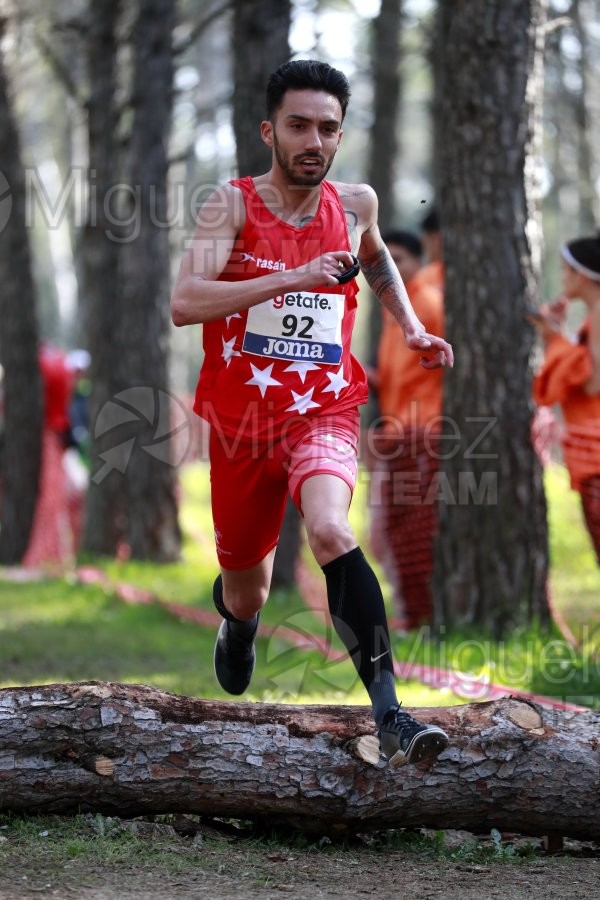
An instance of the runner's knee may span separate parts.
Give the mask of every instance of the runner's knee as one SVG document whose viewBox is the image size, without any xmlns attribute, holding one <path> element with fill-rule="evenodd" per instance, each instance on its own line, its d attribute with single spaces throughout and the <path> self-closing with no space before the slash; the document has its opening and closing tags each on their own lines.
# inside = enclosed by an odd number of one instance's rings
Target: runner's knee
<svg viewBox="0 0 600 900">
<path fill-rule="evenodd" d="M 268 595 L 268 588 L 249 585 L 250 586 L 240 587 L 235 586 L 231 587 L 227 586 L 224 593 L 224 602 L 226 607 L 233 616 L 243 621 L 250 619 L 265 606 Z"/>
<path fill-rule="evenodd" d="M 356 539 L 348 522 L 344 520 L 328 519 L 322 519 L 312 524 L 306 523 L 308 539 L 311 549 L 318 563 L 322 565 L 352 550 L 356 545 Z"/>
</svg>

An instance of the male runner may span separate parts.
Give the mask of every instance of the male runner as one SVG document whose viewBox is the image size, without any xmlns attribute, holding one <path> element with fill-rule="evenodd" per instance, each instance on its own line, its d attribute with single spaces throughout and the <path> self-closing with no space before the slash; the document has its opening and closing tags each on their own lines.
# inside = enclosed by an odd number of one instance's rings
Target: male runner
<svg viewBox="0 0 600 900">
<path fill-rule="evenodd" d="M 325 181 L 342 137 L 342 124 L 350 94 L 346 76 L 324 63 L 310 60 L 285 63 L 270 77 L 267 88 L 267 119 L 260 124 L 262 140 L 272 149 L 272 167 L 265 175 L 237 179 L 216 190 L 200 210 L 196 233 L 183 259 L 172 299 L 172 319 L 177 326 L 203 323 L 204 358 L 193 409 L 210 422 L 211 495 L 217 552 L 221 570 L 213 589 L 214 602 L 223 619 L 215 647 L 215 670 L 220 685 L 236 696 L 248 689 L 255 663 L 254 639 L 260 611 L 268 597 L 274 556 L 288 490 L 303 515 L 310 548 L 325 574 L 331 618 L 370 697 L 383 753 L 394 764 L 437 755 L 447 744 L 447 735 L 436 726 L 420 724 L 402 710 L 396 696 L 389 634 L 380 587 L 347 521 L 357 468 L 358 406 L 367 400 L 366 376 L 349 349 L 357 304 L 355 280 L 340 284 L 340 273 L 352 267 L 356 254 L 369 285 L 402 326 L 406 344 L 421 354 L 424 368 L 452 365 L 452 348 L 441 338 L 426 333 L 413 310 L 377 227 L 377 198 L 370 187 Z"/>
</svg>

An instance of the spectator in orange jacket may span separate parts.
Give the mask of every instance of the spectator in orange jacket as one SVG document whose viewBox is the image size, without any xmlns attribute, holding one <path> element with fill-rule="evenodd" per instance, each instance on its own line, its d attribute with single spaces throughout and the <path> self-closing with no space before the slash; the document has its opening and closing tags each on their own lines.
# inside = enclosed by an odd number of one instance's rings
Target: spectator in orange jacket
<svg viewBox="0 0 600 900">
<path fill-rule="evenodd" d="M 438 210 L 434 207 L 424 218 L 421 223 L 421 238 L 424 255 L 427 261 L 420 269 L 416 277 L 419 284 L 427 285 L 437 288 L 443 294 L 445 286 L 445 273 L 443 259 L 443 240 Z"/>
<path fill-rule="evenodd" d="M 539 405 L 560 404 L 564 420 L 563 450 L 565 463 L 569 471 L 572 487 L 580 493 L 585 520 L 600 564 L 600 236 L 576 239 L 564 245 L 561 252 L 563 263 L 563 295 L 552 303 L 529 315 L 529 319 L 538 329 L 545 344 L 545 358 L 541 369 L 534 382 L 534 398 Z M 575 342 L 571 342 L 563 333 L 567 308 L 574 299 L 581 299 L 587 308 L 587 316 Z"/>
<path fill-rule="evenodd" d="M 405 627 L 414 628 L 427 623 L 431 614 L 430 582 L 433 564 L 433 540 L 437 524 L 437 497 L 435 482 L 439 461 L 437 441 L 442 405 L 443 370 L 430 371 L 422 368 L 415 359 L 410 358 L 401 339 L 401 328 L 384 309 L 377 369 L 370 382 L 377 391 L 381 415 L 381 426 L 375 440 L 375 450 L 384 473 L 380 473 L 382 514 L 387 567 L 394 588 L 396 603 Z M 442 291 L 420 280 L 422 245 L 417 236 L 409 232 L 395 230 L 384 235 L 384 240 L 399 271 L 417 315 L 428 331 L 443 335 L 444 323 Z"/>
</svg>

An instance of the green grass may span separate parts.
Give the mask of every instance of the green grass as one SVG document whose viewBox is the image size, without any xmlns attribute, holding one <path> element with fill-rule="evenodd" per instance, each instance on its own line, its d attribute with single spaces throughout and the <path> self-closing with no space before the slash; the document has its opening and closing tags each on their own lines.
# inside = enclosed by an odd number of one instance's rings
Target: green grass
<svg viewBox="0 0 600 900">
<path fill-rule="evenodd" d="M 331 853 L 348 865 L 377 864 L 377 855 L 401 852 L 404 858 L 481 866 L 529 862 L 536 852 L 531 842 L 504 842 L 497 833 L 486 839 L 471 837 L 451 846 L 443 832 L 395 829 L 373 836 L 367 848 L 296 837 L 247 833 L 237 839 L 235 854 L 228 840 L 213 837 L 196 842 L 168 831 L 170 816 L 158 817 L 159 828 L 152 834 L 136 833 L 136 824 L 98 815 L 20 817 L 0 813 L 0 872 L 15 873 L 12 884 L 43 892 L 51 885 L 66 885 L 73 894 L 99 884 L 118 892 L 123 877 L 153 880 L 172 875 L 196 879 L 211 874 L 268 887 L 274 876 L 266 851 L 282 856 L 303 854 L 316 862 Z M 157 605 L 127 605 L 117 598 L 113 589 L 79 583 L 73 578 L 18 583 L 0 578 L 0 686 L 92 680 L 143 683 L 190 696 L 223 698 L 212 669 L 214 630 L 182 623 Z M 579 638 L 588 625 L 587 656 L 574 651 L 564 642 L 533 629 L 512 635 L 507 642 L 491 642 L 478 634 L 462 633 L 434 643 L 426 630 L 393 638 L 396 658 L 463 672 L 463 690 L 431 689 L 414 681 L 401 686 L 400 695 L 407 706 L 449 705 L 480 698 L 469 693 L 469 674 L 506 684 L 508 690 L 520 688 L 590 705 L 599 704 L 600 676 L 595 628 L 599 625 L 600 576 L 578 506 L 578 498 L 569 489 L 564 471 L 555 465 L 547 473 L 551 534 L 553 603 Z M 261 621 L 275 629 L 274 636 L 258 640 L 258 665 L 248 699 L 292 703 L 367 703 L 367 698 L 350 662 L 324 658 L 314 650 L 293 648 L 279 629 L 285 627 L 307 634 L 328 635 L 326 618 L 307 610 L 297 591 L 274 591 Z M 211 588 L 216 566 L 211 530 L 206 467 L 197 464 L 182 472 L 184 551 L 181 563 L 161 566 L 130 561 L 92 560 L 112 581 L 136 584 L 163 598 L 212 611 Z M 366 486 L 360 481 L 352 511 L 352 524 L 364 543 Z M 330 635 L 334 649 L 342 649 L 336 635 Z M 384 595 L 390 605 L 390 589 L 383 581 Z"/>
<path fill-rule="evenodd" d="M 530 863 L 537 858 L 539 841 L 503 842 L 499 833 L 492 831 L 490 838 L 462 835 L 448 844 L 445 833 L 418 829 L 396 829 L 374 834 L 369 839 L 310 835 L 253 827 L 248 823 L 238 823 L 236 838 L 216 830 L 225 826 L 219 819 L 209 822 L 187 815 L 187 823 L 195 823 L 199 836 L 185 838 L 172 829 L 177 819 L 169 815 L 131 821 L 91 814 L 62 817 L 52 815 L 24 817 L 0 813 L 0 882 L 31 893 L 79 896 L 100 887 L 106 896 L 128 896 L 132 885 L 143 891 L 145 883 L 153 897 L 182 883 L 201 896 L 209 885 L 228 894 L 237 887 L 239 897 L 254 886 L 282 888 L 282 876 L 287 891 L 299 876 L 298 888 L 304 897 L 307 881 L 304 871 L 319 866 L 327 884 L 335 884 L 338 867 L 353 867 L 359 878 L 363 868 L 377 868 L 381 860 L 397 852 L 403 860 L 416 862 L 497 865 Z M 285 869 L 278 871 L 281 863 L 287 863 Z M 183 879 L 172 882 L 173 875 Z"/>
<path fill-rule="evenodd" d="M 536 848 L 539 841 L 522 839 L 515 843 L 503 840 L 501 835 L 496 829 L 492 829 L 489 838 L 461 835 L 459 842 L 448 844 L 446 832 L 442 831 L 431 831 L 424 829 L 393 829 L 376 836 L 373 846 L 382 852 L 400 850 L 406 853 L 417 852 L 421 858 L 444 859 L 465 863 L 484 865 L 492 863 L 523 863 L 530 862 L 536 858 Z"/>
<path fill-rule="evenodd" d="M 0 834 L 8 836 L 13 846 L 27 845 L 30 870 L 35 871 L 42 863 L 48 876 L 52 874 L 53 863 L 67 863 L 84 857 L 90 865 L 113 866 L 130 865 L 133 858 L 140 869 L 146 864 L 158 864 L 172 872 L 182 871 L 194 865 L 194 858 L 186 860 L 183 854 L 174 852 L 173 842 L 162 837 L 160 826 L 156 828 L 157 836 L 152 842 L 138 837 L 131 825 L 118 819 L 99 815 L 77 815 L 70 818 L 53 816 L 41 816 L 23 817 L 8 814 L 0 816 L 0 824 L 5 826 Z"/>
<path fill-rule="evenodd" d="M 0 599 L 3 623 L 0 631 L 1 685 L 62 682 L 96 679 L 102 680 L 147 683 L 167 690 L 194 695 L 204 694 L 213 681 L 211 669 L 212 637 L 202 629 L 193 629 L 175 619 L 162 609 L 152 606 L 136 607 L 126 605 L 98 587 L 67 584 L 61 580 L 37 584 L 0 584 Z"/>
<path fill-rule="evenodd" d="M 71 584 L 55 580 L 50 582 L 17 584 L 0 582 L 0 606 L 3 615 L 0 630 L 1 687 L 44 683 L 100 680 L 147 684 L 177 693 L 207 698 L 229 697 L 219 687 L 214 677 L 212 659 L 215 631 L 180 622 L 158 606 L 126 605 L 111 593 L 95 586 Z M 325 661 L 316 650 L 298 650 L 276 633 L 272 638 L 259 638 L 257 645 L 258 664 L 252 687 L 243 699 L 295 703 L 336 703 L 365 704 L 369 701 L 350 661 Z M 437 692 L 416 684 L 411 688 L 410 705 L 434 705 L 440 701 Z M 294 615 L 281 615 L 281 625 L 298 629 L 313 618 L 298 606 Z M 210 608 L 209 594 L 207 590 L 199 599 L 199 605 Z"/>
<path fill-rule="evenodd" d="M 494 641 L 475 631 L 445 636 L 442 640 L 431 640 L 428 628 L 397 639 L 395 645 L 396 659 L 419 663 L 450 671 L 458 680 L 452 690 L 445 688 L 440 692 L 442 697 L 453 696 L 458 703 L 490 699 L 491 695 L 486 685 L 503 685 L 508 692 L 521 690 L 584 706 L 600 708 L 600 666 L 597 652 L 584 654 L 571 646 L 555 627 L 548 633 L 532 628 L 513 631 L 507 640 Z M 440 699 L 440 705 L 447 705 L 445 700 Z"/>
<path fill-rule="evenodd" d="M 585 639 L 582 629 L 587 624 L 590 630 L 595 626 L 600 633 L 600 571 L 584 521 L 578 494 L 570 489 L 568 474 L 562 466 L 555 464 L 547 468 L 545 483 L 548 502 L 551 561 L 551 586 L 553 603 L 563 616 L 577 638 Z"/>
<path fill-rule="evenodd" d="M 0 581 L 0 686 L 95 679 L 143 683 L 190 696 L 225 697 L 214 677 L 212 662 L 214 628 L 202 628 L 178 621 L 157 605 L 125 605 L 111 590 L 65 578 L 36 583 Z M 564 471 L 555 465 L 547 473 L 551 533 L 553 601 L 577 636 L 586 638 L 591 656 L 575 652 L 554 633 L 549 636 L 532 629 L 514 634 L 506 642 L 493 642 L 478 634 L 465 632 L 434 643 L 426 629 L 406 636 L 392 635 L 397 659 L 463 672 L 462 687 L 457 691 L 448 687 L 438 690 L 413 682 L 402 685 L 401 694 L 406 706 L 448 705 L 486 697 L 472 693 L 469 674 L 506 685 L 508 689 L 524 689 L 591 705 L 600 694 L 600 676 L 597 653 L 600 612 L 597 607 L 600 576 L 578 506 L 578 497 L 569 490 Z M 329 636 L 333 650 L 344 649 L 323 615 L 307 609 L 297 591 L 274 591 L 260 621 L 274 630 L 274 635 L 258 639 L 258 665 L 248 699 L 292 703 L 368 703 L 368 699 L 349 660 L 325 659 L 315 650 L 294 648 L 285 637 L 283 628 L 307 635 Z M 194 464 L 182 472 L 184 549 L 182 562 L 162 566 L 134 561 L 92 560 L 113 581 L 135 584 L 168 601 L 174 601 L 213 611 L 211 589 L 216 569 L 209 508 L 209 486 L 206 465 Z M 352 524 L 364 544 L 366 481 L 360 479 L 352 510 Z M 388 606 L 391 594 L 380 571 Z M 307 562 L 317 573 L 319 569 L 306 551 Z"/>
<path fill-rule="evenodd" d="M 203 606 L 218 570 L 214 546 L 210 508 L 210 490 L 207 465 L 200 463 L 187 466 L 182 472 L 181 479 L 184 498 L 180 512 L 180 522 L 184 538 L 182 562 L 158 565 L 132 560 L 124 561 L 113 559 L 88 559 L 81 561 L 86 565 L 90 564 L 100 569 L 114 580 L 133 584 L 150 591 L 165 600 Z"/>
<path fill-rule="evenodd" d="M 46 816 L 22 816 L 0 813 L 0 893 L 2 897 L 42 894 L 46 896 L 95 896 L 98 888 L 102 896 L 113 897 L 130 896 L 132 887 L 136 896 L 163 896 L 168 897 L 176 884 L 196 885 L 199 897 L 204 893 L 198 883 L 217 874 L 230 882 L 239 877 L 240 852 L 232 853 L 231 840 L 216 833 L 209 839 L 184 837 L 174 831 L 171 816 L 154 816 L 149 821 L 137 820 L 129 821 L 100 815 Z M 250 844 L 244 862 L 249 871 L 243 873 L 246 877 L 261 871 L 264 855 Z"/>
</svg>

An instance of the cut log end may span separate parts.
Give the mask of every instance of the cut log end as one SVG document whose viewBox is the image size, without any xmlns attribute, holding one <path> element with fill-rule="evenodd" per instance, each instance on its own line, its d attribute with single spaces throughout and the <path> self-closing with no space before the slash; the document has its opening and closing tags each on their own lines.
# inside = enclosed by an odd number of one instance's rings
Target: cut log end
<svg viewBox="0 0 600 900">
<path fill-rule="evenodd" d="M 105 777 L 112 776 L 115 771 L 115 763 L 113 759 L 105 756 L 99 756 L 95 754 L 85 754 L 78 758 L 82 768 L 89 772 Z M 77 754 L 69 754 L 72 758 L 77 759 Z"/>
<path fill-rule="evenodd" d="M 507 718 L 522 729 L 527 730 L 535 734 L 543 735 L 545 731 L 542 717 L 537 709 L 533 706 L 521 700 L 516 700 L 510 699 L 508 709 L 504 712 Z"/>
<path fill-rule="evenodd" d="M 95 766 L 94 767 L 97 774 L 105 777 L 113 775 L 115 770 L 115 764 L 113 760 L 107 757 L 98 757 L 95 762 Z"/>
<path fill-rule="evenodd" d="M 378 766 L 381 759 L 379 739 L 374 735 L 363 735 L 349 741 L 345 746 L 349 753 L 358 759 L 372 766 Z"/>
</svg>

